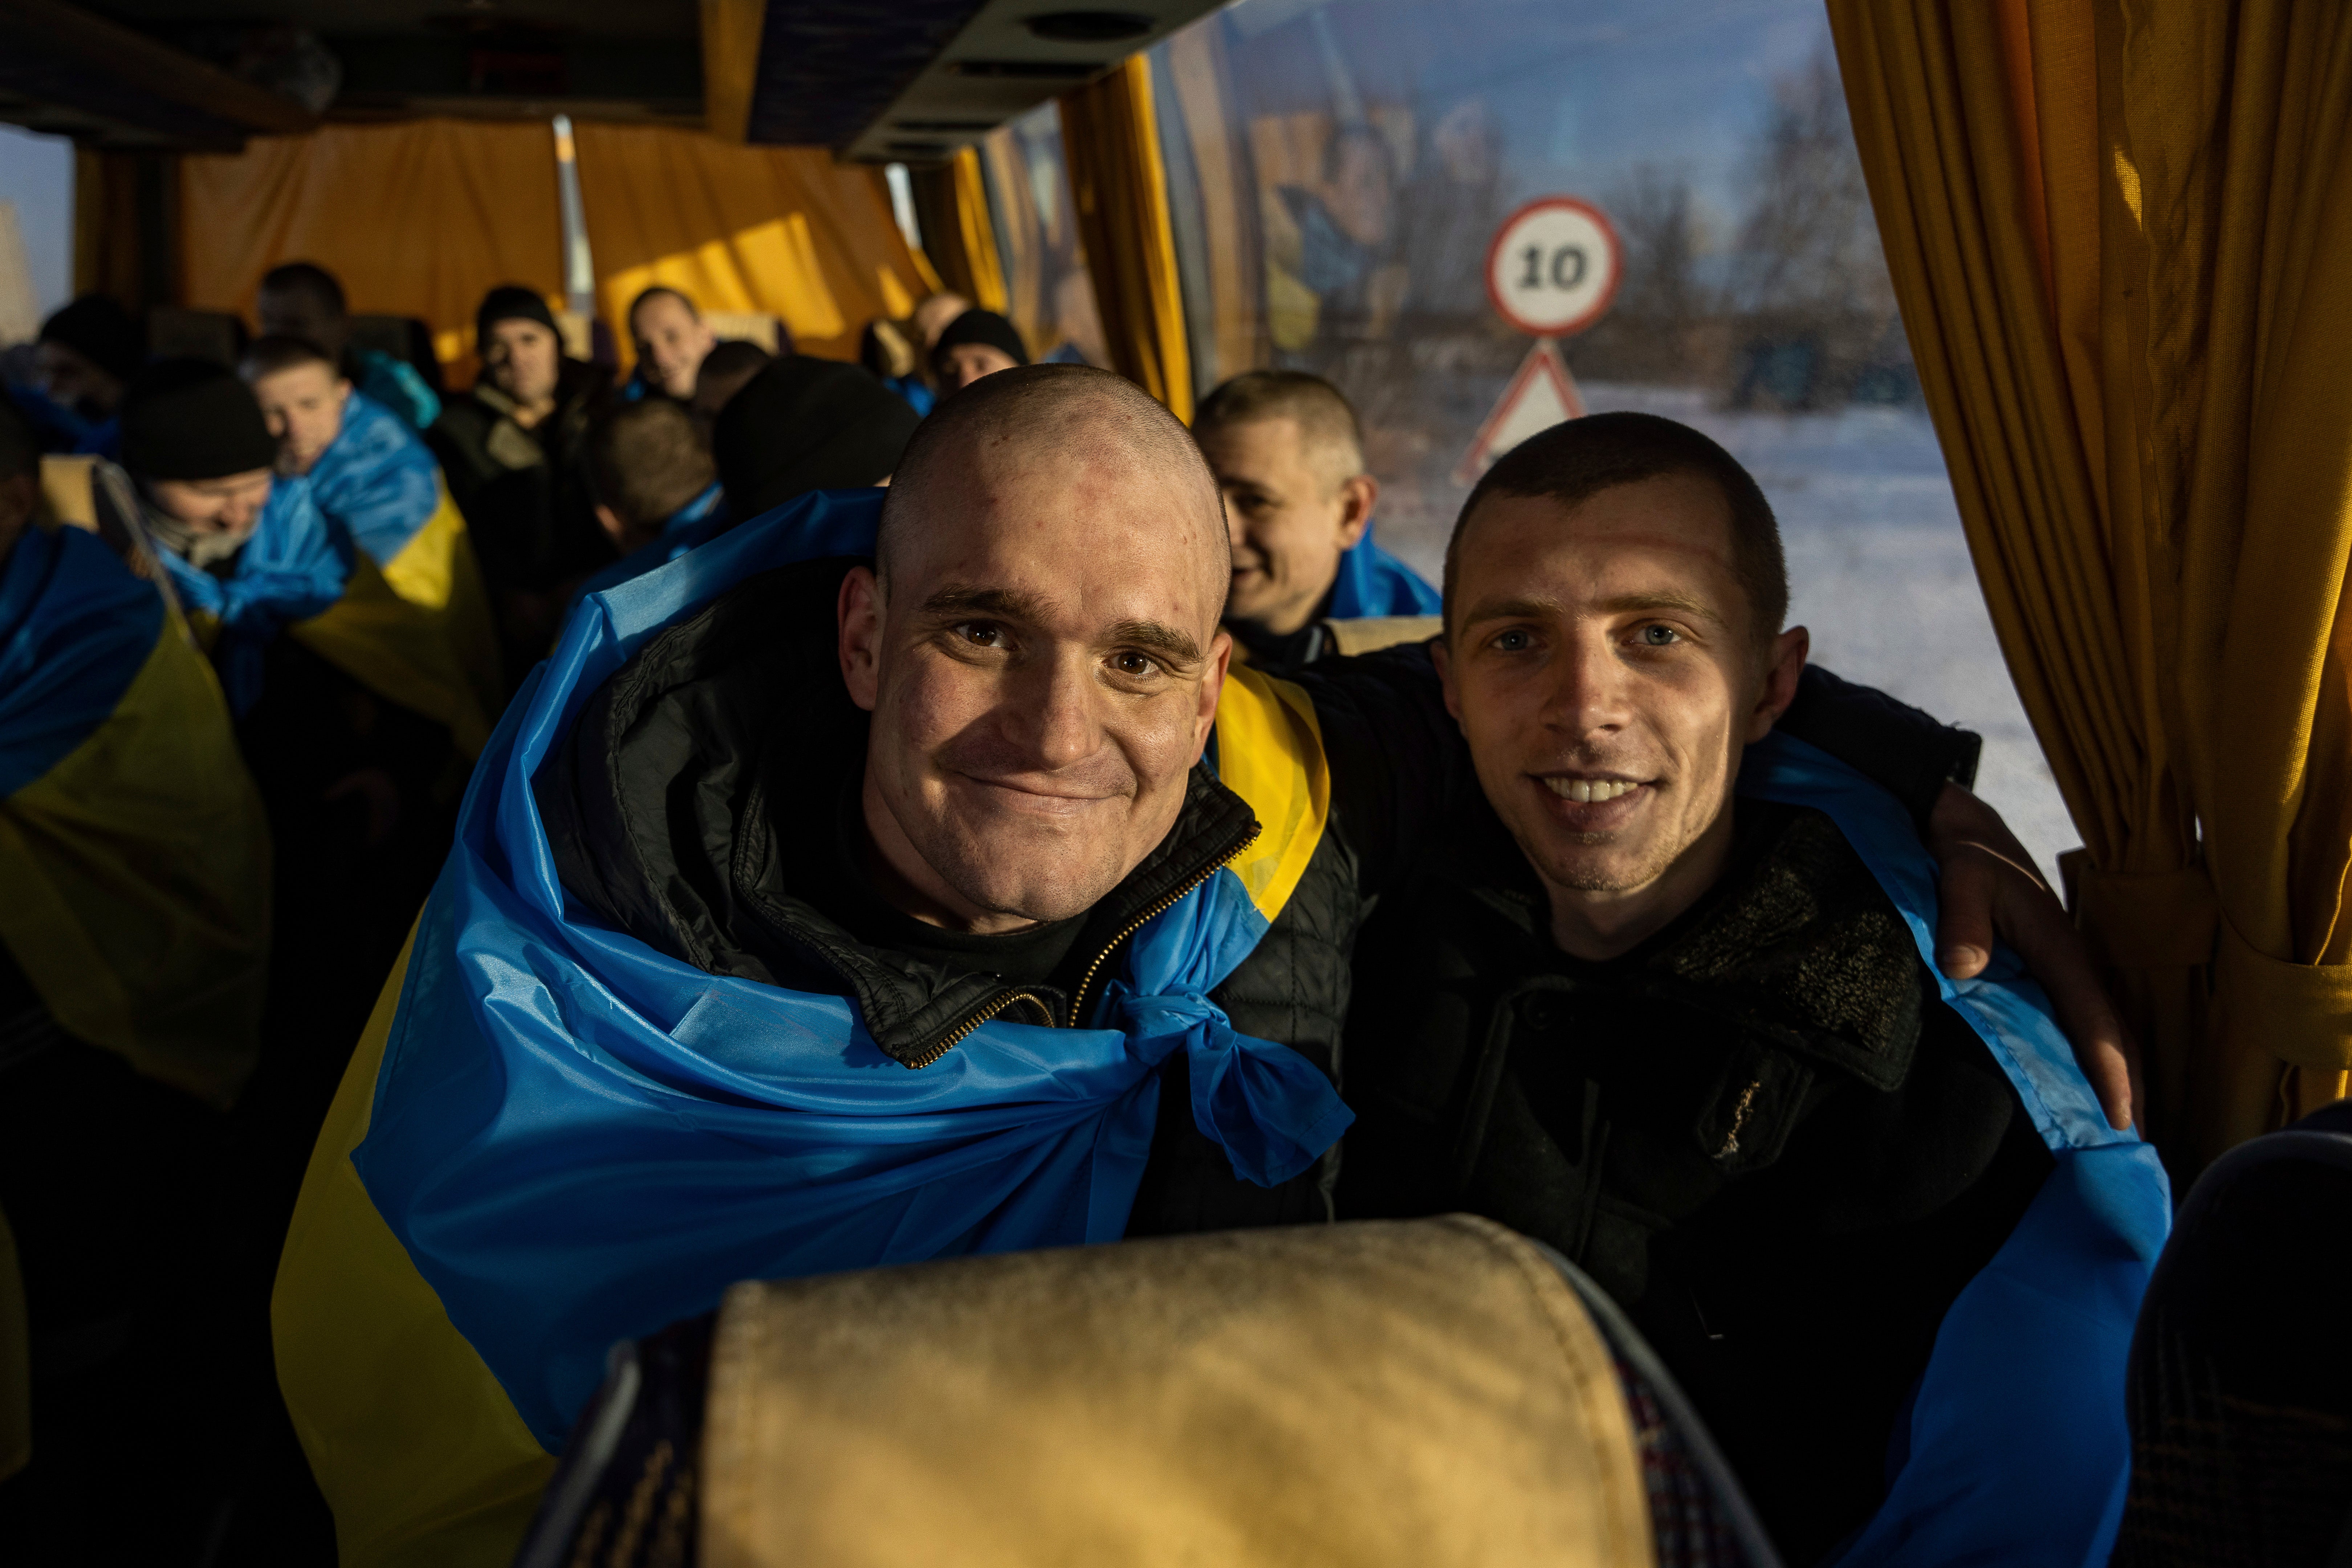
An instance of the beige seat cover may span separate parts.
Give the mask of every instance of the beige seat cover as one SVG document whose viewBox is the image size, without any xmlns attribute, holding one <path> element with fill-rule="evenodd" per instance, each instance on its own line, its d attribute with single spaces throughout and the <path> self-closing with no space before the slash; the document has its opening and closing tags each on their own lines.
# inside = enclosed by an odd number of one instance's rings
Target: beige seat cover
<svg viewBox="0 0 2352 1568">
<path fill-rule="evenodd" d="M 1637 1452 L 1608 1348 L 1571 1290 L 1526 1240 L 1483 1219 L 1450 1218 L 1230 1233 L 948 1262 L 732 1289 L 719 1318 L 704 1442 L 701 1562 L 712 1568 L 870 1564 L 1282 1568 L 1552 1564 L 1649 1568 L 1654 1558 Z"/>
</svg>

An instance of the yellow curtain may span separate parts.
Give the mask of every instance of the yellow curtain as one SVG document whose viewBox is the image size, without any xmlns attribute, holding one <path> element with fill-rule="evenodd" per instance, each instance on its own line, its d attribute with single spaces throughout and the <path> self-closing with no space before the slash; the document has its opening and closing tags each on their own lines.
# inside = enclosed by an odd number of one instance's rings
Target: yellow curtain
<svg viewBox="0 0 2352 1568">
<path fill-rule="evenodd" d="M 1132 56 L 1113 72 L 1060 100 L 1065 150 L 1081 240 L 1114 368 L 1143 386 L 1189 425 L 1192 411 L 1192 379 L 1148 61 Z"/>
<path fill-rule="evenodd" d="M 707 130 L 714 138 L 740 144 L 746 140 L 749 116 L 756 89 L 759 58 L 767 0 L 700 0 L 700 35 Z"/>
<path fill-rule="evenodd" d="M 1859 146 L 1903 312 L 1987 599 L 2011 669 L 2084 842 L 2076 911 L 2151 1056 L 2146 1124 L 2179 1171 L 2193 1171 L 2231 1143 L 2347 1092 L 2352 1040 L 2352 921 L 2339 919 L 2352 847 L 2352 618 L 2342 615 L 2352 522 L 2352 10 L 2330 0 L 2176 5 L 2158 0 L 1831 0 L 1830 10 Z"/>
<path fill-rule="evenodd" d="M 909 315 L 924 281 L 880 188 L 868 171 L 838 163 L 825 149 L 729 145 L 707 135 L 671 129 L 590 123 L 577 126 L 583 206 L 598 280 L 599 308 L 621 342 L 625 367 L 631 350 L 624 319 L 629 300 L 656 282 L 677 288 L 707 309 L 773 314 L 783 319 L 803 353 L 854 360 L 859 334 L 870 319 Z"/>
<path fill-rule="evenodd" d="M 1010 313 L 1007 284 L 978 153 L 966 146 L 946 164 L 918 172 L 915 175 L 926 250 L 941 287 L 972 300 L 979 308 Z"/>
<path fill-rule="evenodd" d="M 561 297 L 562 256 L 552 139 L 547 124 L 430 120 L 388 125 L 330 125 L 301 136 L 257 138 L 236 155 L 190 155 L 182 160 L 184 293 L 188 306 L 250 314 L 257 280 L 272 265 L 293 259 L 315 260 L 341 279 L 353 311 L 418 317 L 431 325 L 437 352 L 459 386 L 470 382 L 474 311 L 488 288 L 513 281 Z"/>
</svg>

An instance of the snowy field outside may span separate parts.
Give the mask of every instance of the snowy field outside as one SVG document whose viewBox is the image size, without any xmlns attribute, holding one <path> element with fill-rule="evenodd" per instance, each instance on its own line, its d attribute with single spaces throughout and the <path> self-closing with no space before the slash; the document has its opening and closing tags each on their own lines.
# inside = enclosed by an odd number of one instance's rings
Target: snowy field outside
<svg viewBox="0 0 2352 1568">
<path fill-rule="evenodd" d="M 2056 886 L 2056 855 L 2080 843 L 2014 690 L 1981 597 L 1940 452 L 1927 414 L 1916 407 L 1853 405 L 1819 415 L 1718 411 L 1701 391 L 1589 384 L 1580 387 L 1590 409 L 1649 411 L 1696 426 L 1722 443 L 1755 474 L 1775 509 L 1783 534 L 1791 584 L 1790 622 L 1811 628 L 1812 660 L 1982 734 L 1985 744 L 1976 790 L 2000 812 Z M 1452 517 L 1425 510 L 1402 516 L 1383 512 L 1380 540 L 1434 581 Z"/>
</svg>

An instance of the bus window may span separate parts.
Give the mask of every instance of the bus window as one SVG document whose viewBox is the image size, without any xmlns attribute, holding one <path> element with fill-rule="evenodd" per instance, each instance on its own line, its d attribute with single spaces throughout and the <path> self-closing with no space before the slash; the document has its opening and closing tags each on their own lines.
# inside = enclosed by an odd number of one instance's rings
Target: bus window
<svg viewBox="0 0 2352 1568">
<path fill-rule="evenodd" d="M 981 149 L 981 161 L 1010 300 L 1007 313 L 1031 348 L 1032 359 L 1073 358 L 1099 367 L 1109 363 L 1073 205 L 1057 107 L 1049 101 L 986 136 Z"/>
<path fill-rule="evenodd" d="M 1780 516 L 1794 591 L 1790 620 L 1811 626 L 1816 659 L 1984 733 L 1979 785 L 2053 877 L 2055 855 L 2078 841 L 2001 661 L 1900 321 L 1853 140 L 1826 20 L 1815 0 L 1605 0 L 1567 7 L 1530 0 L 1242 0 L 1154 47 L 1152 84 L 1198 387 L 1260 365 L 1309 370 L 1339 384 L 1364 420 L 1380 542 L 1434 580 L 1446 536 L 1477 466 L 1464 461 L 1532 345 L 1488 301 L 1488 248 L 1503 221 L 1533 198 L 1565 194 L 1599 207 L 1617 237 L 1622 272 L 1606 312 L 1558 345 L 1586 410 L 1647 409 L 1704 427 L 1759 475 Z"/>
</svg>

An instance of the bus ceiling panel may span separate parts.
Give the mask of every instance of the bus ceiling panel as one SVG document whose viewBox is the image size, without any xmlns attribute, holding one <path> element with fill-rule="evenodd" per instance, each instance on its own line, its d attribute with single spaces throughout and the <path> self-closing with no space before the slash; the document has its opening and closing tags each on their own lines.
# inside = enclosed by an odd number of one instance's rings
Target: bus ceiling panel
<svg viewBox="0 0 2352 1568">
<path fill-rule="evenodd" d="M 1076 88 L 1218 6 L 1219 0 L 1117 0 L 1100 6 L 1074 6 L 1064 0 L 989 0 L 976 8 L 952 39 L 891 100 L 885 110 L 864 123 L 844 151 L 856 160 L 920 162 L 941 160 L 1013 118 Z"/>
<path fill-rule="evenodd" d="M 70 131 L 77 140 L 92 145 L 233 152 L 251 134 L 298 132 L 317 125 L 317 117 L 292 99 L 254 85 L 147 34 L 63 0 L 0 0 L 0 118 L 42 131 Z"/>
<path fill-rule="evenodd" d="M 768 0 L 747 132 L 752 142 L 831 146 L 861 162 L 937 161 L 1037 104 L 1067 91 L 1216 6 L 1218 0 L 1116 0 L 1096 7 L 1043 0 Z"/>
</svg>

